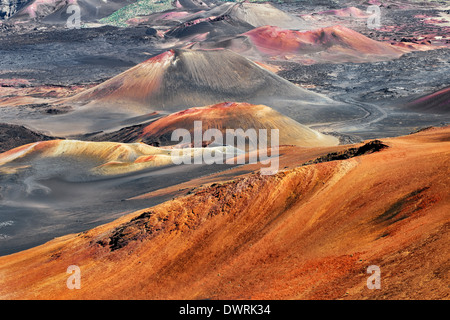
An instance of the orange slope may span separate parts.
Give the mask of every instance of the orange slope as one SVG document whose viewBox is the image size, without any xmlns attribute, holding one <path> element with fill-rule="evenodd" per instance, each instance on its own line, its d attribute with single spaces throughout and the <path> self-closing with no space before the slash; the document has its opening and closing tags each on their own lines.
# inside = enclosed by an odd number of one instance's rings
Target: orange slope
<svg viewBox="0 0 450 320">
<path fill-rule="evenodd" d="M 60 169 L 67 175 L 71 168 L 76 171 L 75 176 L 85 180 L 98 176 L 102 176 L 132 173 L 146 169 L 173 165 L 182 154 L 176 153 L 172 155 L 172 149 L 156 147 L 141 143 L 96 142 L 73 140 L 48 140 L 28 144 L 0 153 L 0 173 L 5 175 L 19 173 L 24 167 L 32 168 L 39 173 L 40 179 L 51 177 Z M 213 151 L 234 154 L 234 148 L 228 148 L 220 146 L 211 146 L 212 149 L 196 148 L 188 148 L 184 149 L 185 154 L 193 157 L 197 155 Z"/>
<path fill-rule="evenodd" d="M 42 176 L 51 176 L 58 167 L 51 161 L 60 160 L 60 166 L 70 166 L 70 164 L 79 163 L 77 176 L 92 175 L 106 175 L 128 173 L 151 167 L 156 167 L 174 164 L 173 163 L 170 155 L 170 151 L 140 143 L 129 144 L 112 142 L 90 142 L 74 140 L 51 140 L 36 142 L 15 148 L 0 154 L 0 173 L 5 174 L 20 172 L 24 165 L 31 168 L 35 166 Z M 36 165 L 36 163 L 41 163 L 41 165 Z"/>
<path fill-rule="evenodd" d="M 192 108 L 175 113 L 155 121 L 143 128 L 142 132 L 139 138 L 146 143 L 162 140 L 164 144 L 174 144 L 177 142 L 170 142 L 172 133 L 176 129 L 183 128 L 189 130 L 192 137 L 194 134 L 194 121 L 201 121 L 202 127 L 202 133 L 211 128 L 220 130 L 225 138 L 226 129 L 241 129 L 245 131 L 249 129 L 253 129 L 257 131 L 260 129 L 266 129 L 270 135 L 270 130 L 275 129 L 279 129 L 279 145 L 284 145 L 288 144 L 309 147 L 314 147 L 334 145 L 338 145 L 338 139 L 334 137 L 324 135 L 301 124 L 287 117 L 264 105 L 256 105 L 245 103 L 226 102 L 205 107 Z"/>
<path fill-rule="evenodd" d="M 66 236 L 29 250 L 0 258 L 0 298 L 8 299 L 267 299 L 449 299 L 448 280 L 450 205 L 448 165 L 450 156 L 450 127 L 424 131 L 413 135 L 382 140 L 390 147 L 378 152 L 344 160 L 319 163 L 281 172 L 273 176 L 248 175 L 242 178 L 205 187 L 191 194 L 133 214 L 86 232 Z M 71 264 L 81 268 L 81 289 L 70 290 L 65 286 L 69 275 L 65 272 Z M 381 290 L 367 289 L 367 267 L 377 265 L 381 270 Z"/>
</svg>

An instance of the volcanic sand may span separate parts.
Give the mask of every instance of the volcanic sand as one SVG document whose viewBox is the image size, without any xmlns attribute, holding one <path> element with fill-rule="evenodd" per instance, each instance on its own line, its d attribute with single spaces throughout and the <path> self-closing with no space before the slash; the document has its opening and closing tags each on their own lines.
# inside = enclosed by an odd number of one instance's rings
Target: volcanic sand
<svg viewBox="0 0 450 320">
<path fill-rule="evenodd" d="M 61 237 L 35 248 L 0 258 L 0 296 L 4 299 L 30 298 L 47 299 L 317 299 L 448 299 L 448 241 L 449 219 L 448 172 L 450 128 L 431 129 L 412 135 L 382 140 L 388 147 L 378 152 L 344 160 L 319 163 L 286 170 L 272 176 L 249 174 L 242 178 L 218 183 L 149 209 L 142 210 L 86 232 Z M 69 290 L 66 286 L 68 265 L 78 265 L 81 270 L 81 290 Z M 381 290 L 369 290 L 366 285 L 368 275 L 366 271 L 371 264 L 381 268 Z"/>
</svg>

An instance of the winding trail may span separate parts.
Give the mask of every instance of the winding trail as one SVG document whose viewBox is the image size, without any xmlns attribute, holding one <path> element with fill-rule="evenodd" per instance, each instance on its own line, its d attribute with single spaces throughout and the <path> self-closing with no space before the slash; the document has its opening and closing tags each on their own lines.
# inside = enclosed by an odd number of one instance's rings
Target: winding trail
<svg viewBox="0 0 450 320">
<path fill-rule="evenodd" d="M 332 98 L 335 100 L 355 106 L 356 106 L 365 111 L 365 115 L 363 117 L 330 123 L 324 124 L 320 124 L 311 126 L 310 128 L 323 132 L 340 131 L 355 131 L 365 129 L 369 126 L 382 120 L 386 118 L 388 115 L 386 111 L 380 107 L 374 104 L 363 102 L 358 101 L 348 96 L 337 96 Z"/>
</svg>

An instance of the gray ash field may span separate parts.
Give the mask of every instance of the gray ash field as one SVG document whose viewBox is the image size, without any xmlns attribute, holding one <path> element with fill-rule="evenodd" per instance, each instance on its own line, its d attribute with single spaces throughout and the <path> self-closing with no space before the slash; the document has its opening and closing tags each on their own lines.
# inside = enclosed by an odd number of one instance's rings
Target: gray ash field
<svg viewBox="0 0 450 320">
<path fill-rule="evenodd" d="M 370 63 L 320 64 L 305 66 L 292 63 L 280 63 L 283 69 L 278 74 L 286 79 L 303 87 L 308 87 L 312 91 L 326 94 L 336 100 L 359 106 L 369 113 L 364 119 L 325 126 L 315 127 L 330 131 L 332 127 L 343 133 L 355 134 L 365 139 L 403 135 L 424 127 L 433 126 L 444 126 L 450 122 L 448 101 L 441 112 L 424 112 L 420 113 L 407 108 L 408 103 L 424 95 L 450 87 L 448 74 L 450 55 L 450 49 L 439 49 L 430 51 L 408 53 L 396 60 Z M 411 83 L 417 84 L 411 87 Z"/>
<path fill-rule="evenodd" d="M 106 26 L 101 28 L 85 29 L 71 29 L 42 27 L 46 30 L 34 30 L 24 33 L 14 30 L 0 33 L 0 54 L 2 58 L 0 62 L 1 78 L 23 78 L 30 79 L 34 85 L 50 84 L 61 85 L 79 84 L 103 81 L 126 70 L 140 62 L 164 50 L 155 47 L 154 40 L 146 34 L 148 28 L 142 27 L 127 29 Z"/>
</svg>

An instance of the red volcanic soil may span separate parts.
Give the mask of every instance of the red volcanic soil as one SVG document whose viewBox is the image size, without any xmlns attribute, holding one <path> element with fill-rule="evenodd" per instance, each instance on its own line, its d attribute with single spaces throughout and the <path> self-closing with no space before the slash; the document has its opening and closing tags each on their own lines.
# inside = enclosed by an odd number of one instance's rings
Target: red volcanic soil
<svg viewBox="0 0 450 320">
<path fill-rule="evenodd" d="M 425 112 L 441 114 L 446 113 L 450 113 L 450 87 L 447 87 L 431 94 L 423 96 L 410 102 L 403 107 L 409 110 L 420 112 Z"/>
<path fill-rule="evenodd" d="M 94 99 L 106 100 L 119 102 L 123 100 L 127 102 L 133 101 L 144 104 L 148 104 L 148 94 L 160 89 L 161 83 L 161 79 L 166 66 L 170 63 L 174 55 L 174 51 L 170 50 L 161 54 L 151 58 L 131 68 L 125 72 L 104 82 L 99 85 L 80 93 L 66 101 L 87 101 Z"/>
<path fill-rule="evenodd" d="M 133 213 L 89 231 L 58 238 L 38 247 L 0 258 L 0 298 L 5 299 L 449 299 L 449 251 L 450 203 L 448 166 L 450 155 L 450 127 L 428 130 L 409 136 L 382 140 L 388 147 L 379 151 L 346 159 L 301 166 L 270 176 L 249 174 L 237 179 L 216 183 L 152 208 Z M 81 270 L 81 289 L 70 290 L 65 286 L 69 275 L 65 272 L 70 265 L 77 265 Z M 380 266 L 381 274 L 381 289 L 367 289 L 367 268 L 372 265 Z"/>
<path fill-rule="evenodd" d="M 202 121 L 202 132 L 212 128 L 220 130 L 225 135 L 226 129 L 242 129 L 245 131 L 249 129 L 265 129 L 269 130 L 274 129 L 279 129 L 279 145 L 295 145 L 307 147 L 313 147 L 334 145 L 338 145 L 338 139 L 334 137 L 324 135 L 316 131 L 312 130 L 266 106 L 262 105 L 255 105 L 247 103 L 226 102 L 204 107 L 192 108 L 175 113 L 155 121 L 143 128 L 141 135 L 139 137 L 140 140 L 153 145 L 155 141 L 162 145 L 174 144 L 177 142 L 171 142 L 171 135 L 173 131 L 179 128 L 188 129 L 193 137 L 194 133 L 194 121 Z"/>
<path fill-rule="evenodd" d="M 405 48 L 400 49 L 386 42 L 381 42 L 373 40 L 357 32 L 342 26 L 336 26 L 301 32 L 268 26 L 257 28 L 243 34 L 251 40 L 251 42 L 260 53 L 267 56 L 280 58 L 284 55 L 295 54 L 292 58 L 307 59 L 317 62 L 352 62 L 373 61 L 397 58 L 405 52 Z"/>
</svg>

